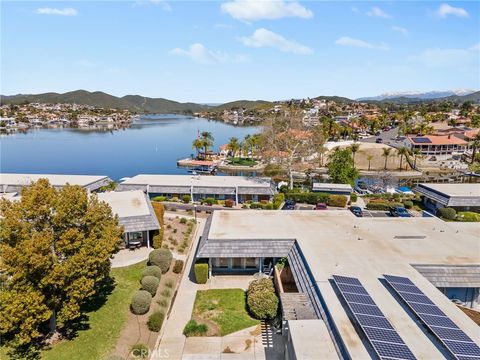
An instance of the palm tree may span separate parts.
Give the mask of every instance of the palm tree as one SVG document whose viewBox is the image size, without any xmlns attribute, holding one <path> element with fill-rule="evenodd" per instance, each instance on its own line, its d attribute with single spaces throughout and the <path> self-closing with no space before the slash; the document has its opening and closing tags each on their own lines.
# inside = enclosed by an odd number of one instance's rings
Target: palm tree
<svg viewBox="0 0 480 360">
<path fill-rule="evenodd" d="M 375 157 L 372 155 L 367 155 L 368 167 L 368 171 L 370 171 L 371 167 L 371 160 Z"/>
<path fill-rule="evenodd" d="M 227 149 L 232 153 L 232 157 L 235 157 L 240 147 L 240 145 L 238 141 L 238 138 L 234 137 L 231 137 L 229 142 L 227 145 Z"/>
<path fill-rule="evenodd" d="M 421 150 L 417 148 L 415 148 L 411 151 L 414 157 L 414 163 L 413 168 L 416 169 L 417 157 L 421 154 Z"/>
<path fill-rule="evenodd" d="M 477 149 L 480 148 L 480 132 L 475 136 L 474 140 L 471 145 L 472 151 L 472 155 L 471 164 L 473 164 L 475 160 Z"/>
<path fill-rule="evenodd" d="M 196 150 L 196 155 L 198 159 L 198 155 L 199 151 L 204 145 L 203 141 L 199 138 L 196 138 L 192 143 L 192 148 Z"/>
<path fill-rule="evenodd" d="M 407 157 L 409 153 L 409 152 L 408 148 L 404 147 L 402 147 L 397 150 L 397 153 L 400 157 L 400 171 L 402 171 L 402 165 L 404 155 L 406 157 Z"/>
<path fill-rule="evenodd" d="M 201 140 L 203 144 L 204 151 L 204 155 L 206 159 L 208 148 L 212 146 L 213 146 L 214 137 L 213 136 L 211 132 L 202 132 L 201 135 Z"/>
<path fill-rule="evenodd" d="M 356 143 L 352 143 L 349 148 L 352 153 L 353 165 L 355 168 L 355 157 L 356 151 L 357 153 L 360 147 L 360 144 Z"/>
<path fill-rule="evenodd" d="M 391 151 L 393 149 L 389 148 L 383 148 L 383 151 L 382 156 L 385 157 L 384 171 L 385 170 L 387 169 L 387 162 L 389 155 L 390 157 Z"/>
</svg>

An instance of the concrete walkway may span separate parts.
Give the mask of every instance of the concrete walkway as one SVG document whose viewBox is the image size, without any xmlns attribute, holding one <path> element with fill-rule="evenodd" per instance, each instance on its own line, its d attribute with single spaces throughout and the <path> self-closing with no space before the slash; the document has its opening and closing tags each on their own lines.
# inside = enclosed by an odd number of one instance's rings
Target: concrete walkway
<svg viewBox="0 0 480 360">
<path fill-rule="evenodd" d="M 152 248 L 142 247 L 135 250 L 125 249 L 121 250 L 115 255 L 111 261 L 111 267 L 116 268 L 129 266 L 143 261 L 148 259 L 148 254 L 154 249 Z"/>
<path fill-rule="evenodd" d="M 168 358 L 169 360 L 182 359 L 183 352 L 186 338 L 183 334 L 183 329 L 191 317 L 197 290 L 202 289 L 208 289 L 208 284 L 202 285 L 196 284 L 193 280 L 193 270 L 192 263 L 193 263 L 200 236 L 202 234 L 205 224 L 205 220 L 201 219 L 197 219 L 198 225 L 195 230 L 194 239 L 192 246 L 189 252 L 185 268 L 186 270 L 182 277 L 171 312 L 167 318 L 157 341 L 154 351 L 152 352 L 151 359 L 159 359 Z"/>
</svg>

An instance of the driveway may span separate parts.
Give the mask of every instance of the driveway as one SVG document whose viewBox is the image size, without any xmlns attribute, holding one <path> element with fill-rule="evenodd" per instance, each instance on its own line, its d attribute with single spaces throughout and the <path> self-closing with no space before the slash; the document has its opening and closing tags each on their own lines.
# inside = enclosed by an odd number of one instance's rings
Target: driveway
<svg viewBox="0 0 480 360">
<path fill-rule="evenodd" d="M 382 131 L 380 135 L 378 136 L 374 136 L 362 139 L 358 142 L 369 143 L 375 143 L 377 138 L 381 138 L 383 140 L 383 144 L 385 144 L 390 145 L 394 147 L 398 147 L 402 146 L 403 142 L 398 142 L 394 140 L 399 134 L 398 127 L 387 131 Z"/>
</svg>

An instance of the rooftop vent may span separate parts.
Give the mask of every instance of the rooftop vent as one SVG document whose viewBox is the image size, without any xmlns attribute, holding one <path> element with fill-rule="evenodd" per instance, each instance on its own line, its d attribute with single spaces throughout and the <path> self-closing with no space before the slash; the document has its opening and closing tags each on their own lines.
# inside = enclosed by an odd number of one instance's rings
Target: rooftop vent
<svg viewBox="0 0 480 360">
<path fill-rule="evenodd" d="M 419 235 L 415 236 L 417 235 L 398 235 L 393 237 L 395 238 L 393 239 L 407 239 L 405 240 L 412 239 L 423 239 L 427 237 L 425 236 Z"/>
</svg>

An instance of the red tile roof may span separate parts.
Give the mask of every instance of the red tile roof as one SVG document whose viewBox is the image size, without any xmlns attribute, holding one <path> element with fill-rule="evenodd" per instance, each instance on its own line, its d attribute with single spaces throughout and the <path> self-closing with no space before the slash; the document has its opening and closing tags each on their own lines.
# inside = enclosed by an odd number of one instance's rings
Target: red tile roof
<svg viewBox="0 0 480 360">
<path fill-rule="evenodd" d="M 408 137 L 408 139 L 412 144 L 419 145 L 467 145 L 467 142 L 455 136 L 451 135 L 442 135 L 444 136 L 436 135 L 425 135 L 427 136 Z M 422 140 L 418 141 L 418 139 L 428 139 L 430 142 L 423 142 Z"/>
</svg>

